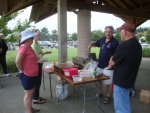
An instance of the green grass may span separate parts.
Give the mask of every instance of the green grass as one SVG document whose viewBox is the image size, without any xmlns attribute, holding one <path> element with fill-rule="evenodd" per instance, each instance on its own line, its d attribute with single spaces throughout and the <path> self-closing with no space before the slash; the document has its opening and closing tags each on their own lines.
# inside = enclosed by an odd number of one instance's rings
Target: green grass
<svg viewBox="0 0 150 113">
<path fill-rule="evenodd" d="M 50 50 L 53 52 L 50 54 L 44 55 L 44 59 L 45 58 L 50 62 L 58 61 L 58 49 L 43 49 L 43 51 Z M 72 58 L 72 57 L 76 57 L 77 55 L 77 48 L 68 48 L 67 51 L 68 49 L 67 53 L 68 61 L 73 59 Z M 16 58 L 17 52 L 18 51 L 8 51 L 6 57 L 6 58 L 8 62 L 11 58 L 11 60 Z M 92 47 L 91 52 L 95 52 L 97 54 L 97 58 L 99 53 L 99 48 L 93 48 Z"/>
</svg>

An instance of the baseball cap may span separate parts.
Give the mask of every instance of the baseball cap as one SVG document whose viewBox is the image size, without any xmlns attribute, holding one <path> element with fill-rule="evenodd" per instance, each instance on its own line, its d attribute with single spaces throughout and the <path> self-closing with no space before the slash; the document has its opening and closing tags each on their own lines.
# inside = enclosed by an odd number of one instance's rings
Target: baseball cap
<svg viewBox="0 0 150 113">
<path fill-rule="evenodd" d="M 135 32 L 136 28 L 136 26 L 131 22 L 126 22 L 120 27 L 116 29 L 118 30 L 122 30 L 123 29 L 130 32 Z"/>
</svg>

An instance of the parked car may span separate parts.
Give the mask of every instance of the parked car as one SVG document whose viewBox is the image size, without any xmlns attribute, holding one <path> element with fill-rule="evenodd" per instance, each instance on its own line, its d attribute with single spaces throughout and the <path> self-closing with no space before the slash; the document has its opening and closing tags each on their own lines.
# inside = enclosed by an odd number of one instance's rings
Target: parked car
<svg viewBox="0 0 150 113">
<path fill-rule="evenodd" d="M 77 41 L 73 42 L 73 47 L 76 48 L 77 48 L 77 42 L 75 42 Z"/>
<path fill-rule="evenodd" d="M 40 43 L 41 48 L 44 48 L 42 49 L 47 48 L 53 48 L 54 47 L 53 43 L 52 43 L 49 41 L 38 41 L 39 45 Z"/>
<path fill-rule="evenodd" d="M 11 42 L 7 42 L 6 44 L 8 48 L 8 50 L 15 50 L 15 45 Z"/>
<path fill-rule="evenodd" d="M 150 45 L 146 43 L 141 43 L 141 46 L 144 47 L 148 47 Z"/>
<path fill-rule="evenodd" d="M 58 43 L 55 43 L 55 46 L 53 47 L 58 48 Z"/>
<path fill-rule="evenodd" d="M 53 47 L 58 48 L 58 43 L 55 43 L 55 46 Z M 69 48 L 69 45 L 67 45 L 67 48 Z"/>
</svg>

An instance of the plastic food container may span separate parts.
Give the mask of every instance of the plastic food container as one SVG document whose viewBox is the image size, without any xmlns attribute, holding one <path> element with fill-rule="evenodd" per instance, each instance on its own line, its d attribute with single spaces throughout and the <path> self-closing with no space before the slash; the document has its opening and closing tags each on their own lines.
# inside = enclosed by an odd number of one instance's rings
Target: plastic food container
<svg viewBox="0 0 150 113">
<path fill-rule="evenodd" d="M 87 77 L 92 76 L 92 73 L 88 70 L 80 70 L 79 73 L 79 75 L 83 77 Z"/>
<path fill-rule="evenodd" d="M 73 75 L 75 76 L 72 76 L 74 82 L 78 82 L 82 81 L 82 77 L 78 75 Z"/>
<path fill-rule="evenodd" d="M 78 73 L 78 69 L 76 68 L 64 68 L 63 71 L 64 71 L 64 75 L 69 78 L 70 78 L 74 75 L 77 75 Z"/>
<path fill-rule="evenodd" d="M 114 70 L 108 70 L 106 67 L 103 71 L 103 74 L 110 77 L 111 78 L 107 80 L 103 80 L 103 84 L 106 85 L 112 84 L 113 78 L 113 74 Z"/>
</svg>

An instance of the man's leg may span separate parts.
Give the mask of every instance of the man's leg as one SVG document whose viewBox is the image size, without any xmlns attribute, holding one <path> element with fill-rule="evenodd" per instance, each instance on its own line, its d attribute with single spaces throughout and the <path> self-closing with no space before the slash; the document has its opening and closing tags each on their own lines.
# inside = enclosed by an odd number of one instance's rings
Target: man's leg
<svg viewBox="0 0 150 113">
<path fill-rule="evenodd" d="M 110 85 L 106 85 L 107 91 L 107 92 L 106 96 L 109 97 L 111 96 L 112 88 L 112 84 L 108 84 Z"/>
<path fill-rule="evenodd" d="M 129 94 L 131 89 L 122 88 L 116 85 L 114 85 L 114 96 L 113 94 L 114 98 L 114 105 L 115 113 L 131 113 L 131 111 L 129 99 Z"/>
<path fill-rule="evenodd" d="M 106 97 L 104 99 L 103 103 L 106 104 L 108 104 L 110 102 L 111 98 L 110 95 L 111 97 L 111 93 L 112 85 L 110 84 L 108 85 L 106 85 L 106 92 L 107 90 Z"/>
<path fill-rule="evenodd" d="M 10 76 L 10 74 L 8 74 L 6 62 L 6 56 L 2 56 L 4 57 L 1 57 L 1 65 L 4 72 L 4 76 Z"/>
</svg>

